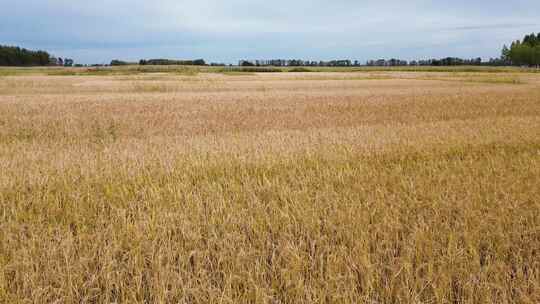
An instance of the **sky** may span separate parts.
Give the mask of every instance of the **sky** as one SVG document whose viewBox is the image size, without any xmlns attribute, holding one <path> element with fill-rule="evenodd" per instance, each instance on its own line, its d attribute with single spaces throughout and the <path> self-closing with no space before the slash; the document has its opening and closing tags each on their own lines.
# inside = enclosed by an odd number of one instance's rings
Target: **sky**
<svg viewBox="0 0 540 304">
<path fill-rule="evenodd" d="M 364 61 L 377 58 L 424 59 L 451 56 L 466 58 L 481 57 L 485 59 L 499 56 L 502 46 L 533 32 L 540 32 L 540 0 L 474 0 L 431 1 L 417 0 L 404 1 L 390 0 L 369 1 L 357 0 L 167 0 L 0 0 L 0 44 L 47 50 L 55 56 L 72 58 L 79 63 L 107 63 L 114 59 L 134 61 L 144 58 L 194 59 L 203 58 L 208 62 L 236 63 L 239 59 L 272 59 L 276 58 L 316 60 L 347 59 Z"/>
</svg>

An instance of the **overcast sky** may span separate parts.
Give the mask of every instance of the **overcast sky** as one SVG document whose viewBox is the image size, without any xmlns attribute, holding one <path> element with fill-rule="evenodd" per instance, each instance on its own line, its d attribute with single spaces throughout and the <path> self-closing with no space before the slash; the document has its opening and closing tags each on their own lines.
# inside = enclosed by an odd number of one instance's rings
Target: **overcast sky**
<svg viewBox="0 0 540 304">
<path fill-rule="evenodd" d="M 0 44 L 17 45 L 34 49 L 43 49 L 61 57 L 71 57 L 82 63 L 106 63 L 112 59 L 135 60 L 143 58 L 165 58 L 186 59 L 203 58 L 208 61 L 233 63 L 240 59 L 296 58 L 318 60 L 347 58 L 357 60 L 395 57 L 405 59 L 415 59 L 447 56 L 488 58 L 499 56 L 501 46 L 532 32 L 540 32 L 540 0 L 475 0 L 432 1 L 416 0 L 405 1 L 389 0 L 370 1 L 354 0 L 272 0 L 82 0 L 0 0 Z"/>
</svg>

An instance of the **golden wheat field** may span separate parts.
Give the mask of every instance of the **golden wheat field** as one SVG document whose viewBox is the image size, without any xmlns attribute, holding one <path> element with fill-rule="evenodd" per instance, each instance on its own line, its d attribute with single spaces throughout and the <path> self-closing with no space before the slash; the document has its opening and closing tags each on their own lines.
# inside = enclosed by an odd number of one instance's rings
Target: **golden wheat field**
<svg viewBox="0 0 540 304">
<path fill-rule="evenodd" d="M 111 75 L 61 75 L 29 74 L 0 76 L 0 303 L 414 303 L 540 303 L 540 73 L 425 72 L 383 71 L 379 72 L 264 73 L 146 73 Z"/>
</svg>

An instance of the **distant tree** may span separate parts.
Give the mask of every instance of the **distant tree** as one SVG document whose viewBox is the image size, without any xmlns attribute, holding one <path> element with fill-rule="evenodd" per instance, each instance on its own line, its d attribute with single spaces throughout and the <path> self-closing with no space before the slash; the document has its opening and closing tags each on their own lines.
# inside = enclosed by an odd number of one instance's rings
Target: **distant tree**
<svg viewBox="0 0 540 304">
<path fill-rule="evenodd" d="M 65 58 L 64 61 L 64 66 L 67 67 L 72 67 L 74 63 L 74 60 L 69 58 Z"/>
<path fill-rule="evenodd" d="M 119 66 L 128 65 L 128 63 L 124 61 L 118 60 L 114 59 L 116 60 L 112 60 L 110 64 L 112 66 Z"/>
<path fill-rule="evenodd" d="M 501 59 L 505 62 L 510 62 L 510 50 L 506 44 L 505 44 L 502 49 L 501 54 Z"/>
<path fill-rule="evenodd" d="M 523 42 L 518 40 L 513 42 L 508 52 L 508 58 L 511 63 L 515 65 L 526 66 L 533 66 L 540 67 L 540 33 L 536 34 L 532 33 L 534 34 L 527 35 L 523 38 Z"/>
<path fill-rule="evenodd" d="M 540 68 L 540 41 L 533 49 L 533 65 L 537 67 L 538 68 Z"/>
<path fill-rule="evenodd" d="M 192 61 L 192 65 L 195 65 L 202 66 L 206 65 L 206 63 L 204 59 L 197 59 Z"/>
<path fill-rule="evenodd" d="M 525 44 L 526 44 L 532 47 L 536 46 L 537 42 L 538 43 L 536 35 L 533 33 L 529 35 L 527 35 L 525 36 L 522 43 Z"/>
</svg>

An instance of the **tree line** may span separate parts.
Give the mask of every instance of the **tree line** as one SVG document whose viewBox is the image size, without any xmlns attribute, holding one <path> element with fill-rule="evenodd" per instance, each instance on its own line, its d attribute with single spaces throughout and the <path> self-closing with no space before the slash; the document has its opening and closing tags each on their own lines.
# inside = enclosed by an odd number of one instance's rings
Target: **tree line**
<svg viewBox="0 0 540 304">
<path fill-rule="evenodd" d="M 390 67 L 395 66 L 445 66 L 468 65 L 501 65 L 500 59 L 492 59 L 488 62 L 483 62 L 481 58 L 464 59 L 453 57 L 445 57 L 447 58 L 422 60 L 414 60 L 410 61 L 398 59 L 388 59 L 370 60 L 365 63 L 362 63 L 358 61 L 352 61 L 347 59 L 343 60 L 319 61 L 302 60 L 298 59 L 288 60 L 283 59 L 261 60 L 240 60 L 238 64 L 240 66 L 250 67 L 263 66 L 271 66 L 282 67 L 286 66 L 291 67 L 349 67 L 372 66 L 386 66 Z"/>
<path fill-rule="evenodd" d="M 342 67 L 355 66 L 360 65 L 358 61 L 353 62 L 350 60 L 342 60 L 320 61 L 315 61 L 296 59 L 273 59 L 271 60 L 240 60 L 238 64 L 240 66 L 248 67 L 265 66 L 270 66 L 283 67 L 287 66 L 294 67 L 310 67 L 308 66 L 317 67 Z"/>
<path fill-rule="evenodd" d="M 206 65 L 206 63 L 204 59 L 189 60 L 181 60 L 159 59 L 150 59 L 148 60 L 142 59 L 139 61 L 139 65 L 195 65 L 202 66 Z"/>
<path fill-rule="evenodd" d="M 69 66 L 73 66 L 75 62 L 71 59 L 67 58 L 57 58 L 49 54 L 48 52 L 40 50 L 36 51 L 26 49 L 14 46 L 6 46 L 0 45 L 0 66 Z"/>
<path fill-rule="evenodd" d="M 540 33 L 536 34 L 533 33 L 529 35 L 526 35 L 522 41 L 518 40 L 512 42 L 510 48 L 505 45 L 502 51 L 502 59 L 508 63 L 512 65 L 527 66 L 531 66 L 540 67 Z"/>
<path fill-rule="evenodd" d="M 33 51 L 18 47 L 8 46 L 4 46 L 0 45 L 0 66 L 42 66 L 49 65 L 51 59 L 51 55 L 44 51 Z"/>
</svg>

